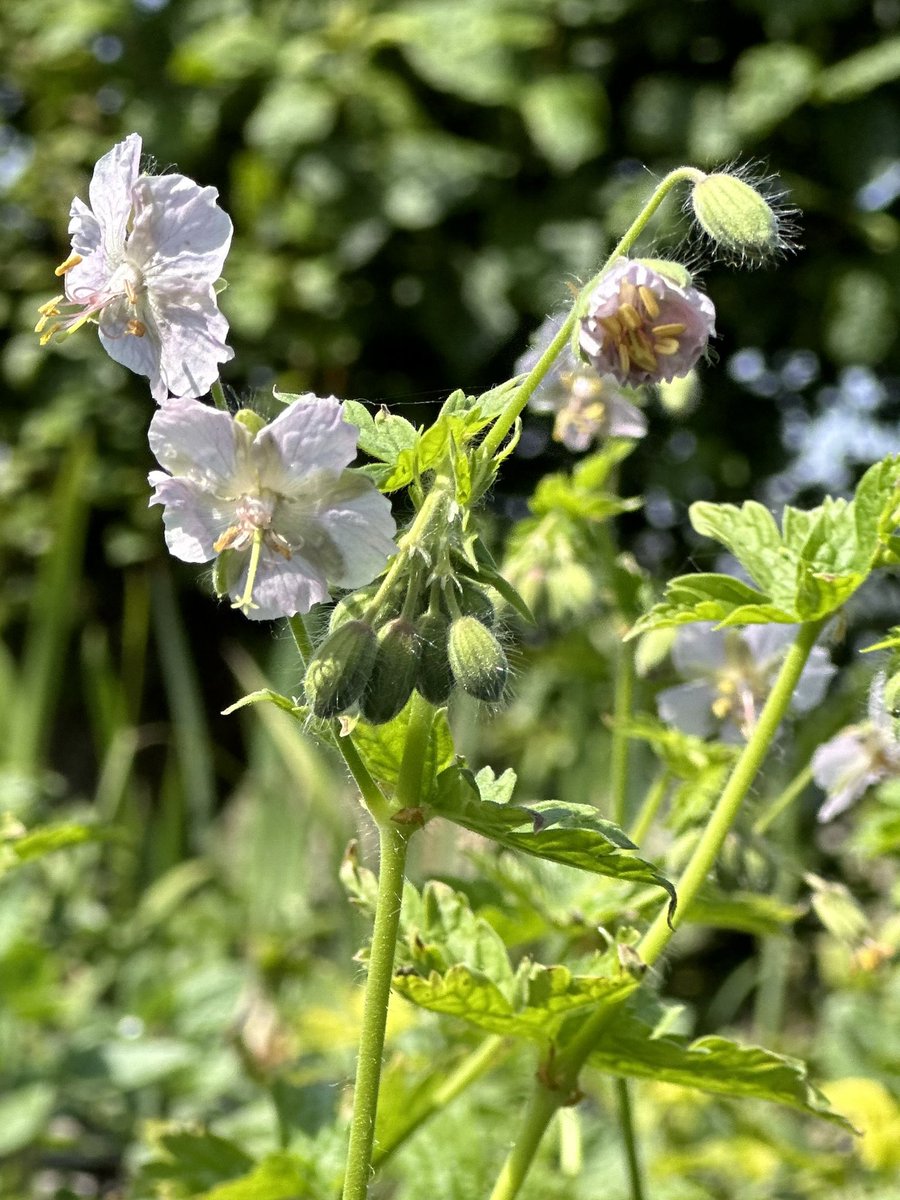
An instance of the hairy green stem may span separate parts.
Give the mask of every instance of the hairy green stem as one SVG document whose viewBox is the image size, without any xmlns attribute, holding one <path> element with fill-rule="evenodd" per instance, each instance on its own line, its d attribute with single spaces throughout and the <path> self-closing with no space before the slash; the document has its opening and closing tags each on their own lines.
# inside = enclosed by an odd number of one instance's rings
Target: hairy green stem
<svg viewBox="0 0 900 1200">
<path fill-rule="evenodd" d="M 628 796 L 628 766 L 630 739 L 625 728 L 632 715 L 635 669 L 633 644 L 622 642 L 619 647 L 616 664 L 614 710 L 610 762 L 611 820 L 622 828 L 627 818 Z"/>
<path fill-rule="evenodd" d="M 352 735 L 341 736 L 337 735 L 334 739 L 334 745 L 342 757 L 358 788 L 365 804 L 378 826 L 389 823 L 391 816 L 391 807 L 383 793 L 367 769 L 352 740 Z M 287 619 L 302 665 L 306 667 L 313 654 L 313 647 L 305 623 L 299 614 Z"/>
<path fill-rule="evenodd" d="M 706 879 L 736 818 L 741 805 L 760 769 L 779 725 L 786 712 L 810 653 L 825 623 L 824 619 L 803 624 L 785 657 L 778 675 L 753 731 L 728 780 L 700 839 L 677 884 L 678 907 L 670 926 L 665 909 L 662 909 L 636 949 L 646 964 L 655 963 L 670 941 L 676 927 L 682 923 L 696 896 Z"/>
<path fill-rule="evenodd" d="M 620 1124 L 625 1152 L 631 1200 L 644 1200 L 644 1190 L 635 1129 L 628 1081 L 624 1079 L 615 1079 L 615 1088 L 619 1109 Z"/>
<path fill-rule="evenodd" d="M 665 176 L 637 217 L 616 245 L 601 268 L 581 290 L 571 310 L 556 335 L 485 436 L 481 449 L 484 460 L 489 460 L 496 454 L 529 400 L 545 377 L 556 358 L 569 341 L 587 298 L 612 264 L 631 249 L 664 199 L 677 184 L 684 181 L 697 182 L 705 177 L 703 172 L 691 167 L 679 167 Z"/>
<path fill-rule="evenodd" d="M 370 951 L 358 1055 L 353 1107 L 342 1200 L 365 1200 L 370 1180 L 374 1131 L 383 1055 L 386 1024 L 401 907 L 408 840 L 407 830 L 389 824 L 379 825 L 380 861 L 375 920 Z"/>
<path fill-rule="evenodd" d="M 211 386 L 210 393 L 216 408 L 224 411 L 228 411 L 228 404 L 225 395 L 223 386 L 220 380 L 217 379 Z"/>
<path fill-rule="evenodd" d="M 380 1145 L 374 1150 L 373 1165 L 380 1167 L 404 1145 L 431 1117 L 445 1108 L 474 1082 L 492 1068 L 510 1050 L 510 1042 L 499 1035 L 490 1035 L 472 1053 L 468 1055 L 454 1068 L 431 1094 L 426 1105 L 419 1111 L 415 1112 L 409 1121 L 397 1133 L 392 1141 Z"/>
<path fill-rule="evenodd" d="M 825 623 L 825 618 L 803 624 L 789 649 L 757 723 L 714 808 L 709 821 L 676 886 L 679 902 L 673 925 L 680 926 L 713 865 L 745 797 L 758 772 L 791 699 L 811 651 Z M 520 1134 L 506 1161 L 491 1200 L 513 1200 L 525 1178 L 540 1141 L 554 1111 L 565 1102 L 567 1096 L 576 1094 L 578 1077 L 591 1052 L 615 1014 L 616 1000 L 597 1007 L 569 1043 L 554 1057 L 552 1087 L 539 1074 L 534 1093 L 525 1114 Z M 675 929 L 667 922 L 668 905 L 660 913 L 637 947 L 637 952 L 647 965 L 655 963 L 668 945 Z"/>
<path fill-rule="evenodd" d="M 380 863 L 374 927 L 369 958 L 345 1178 L 342 1200 L 365 1200 L 371 1173 L 375 1126 L 385 1033 L 403 893 L 409 826 L 400 826 L 390 820 L 379 821 Z M 423 773 L 435 710 L 415 692 L 397 784 L 396 802 L 399 809 L 415 807 L 420 799 Z"/>
<path fill-rule="evenodd" d="M 651 784 L 636 816 L 631 826 L 627 832 L 629 837 L 636 845 L 640 846 L 653 824 L 667 793 L 672 778 L 671 774 L 667 769 L 663 769 Z"/>
</svg>

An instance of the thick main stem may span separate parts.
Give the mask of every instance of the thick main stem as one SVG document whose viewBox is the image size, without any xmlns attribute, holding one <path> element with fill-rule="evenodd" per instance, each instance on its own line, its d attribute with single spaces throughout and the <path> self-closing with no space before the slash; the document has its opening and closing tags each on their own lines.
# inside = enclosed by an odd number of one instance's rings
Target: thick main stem
<svg viewBox="0 0 900 1200">
<path fill-rule="evenodd" d="M 734 768 L 712 813 L 709 822 L 676 886 L 679 903 L 674 926 L 682 923 L 717 857 L 742 803 L 760 768 L 777 729 L 788 707 L 810 653 L 825 623 L 824 618 L 803 624 L 787 654 L 755 728 Z M 556 1057 L 552 1090 L 539 1078 L 525 1115 L 521 1132 L 503 1168 L 491 1200 L 514 1200 L 532 1162 L 541 1138 L 553 1113 L 577 1087 L 578 1077 L 593 1048 L 615 1014 L 615 1001 L 601 1006 L 588 1018 L 575 1036 Z M 673 936 L 674 928 L 667 922 L 667 905 L 661 911 L 637 948 L 638 955 L 648 964 L 656 962 Z"/>
<path fill-rule="evenodd" d="M 359 1049 L 343 1200 L 366 1200 L 371 1170 L 372 1150 L 388 1008 L 401 907 L 407 849 L 407 832 L 389 823 L 379 827 L 381 854 L 375 920 L 370 953 Z"/>
</svg>

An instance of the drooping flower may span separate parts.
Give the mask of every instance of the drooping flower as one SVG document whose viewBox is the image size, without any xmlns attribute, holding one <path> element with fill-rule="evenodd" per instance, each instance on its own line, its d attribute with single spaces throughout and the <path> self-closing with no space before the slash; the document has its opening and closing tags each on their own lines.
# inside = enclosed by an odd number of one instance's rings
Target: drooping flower
<svg viewBox="0 0 900 1200">
<path fill-rule="evenodd" d="M 889 777 L 900 775 L 900 738 L 895 720 L 885 703 L 886 675 L 882 670 L 874 677 L 869 694 L 867 720 L 861 724 L 848 726 L 814 752 L 811 765 L 814 780 L 827 794 L 818 814 L 818 821 L 825 823 L 843 813 L 872 786 Z"/>
<path fill-rule="evenodd" d="M 364 475 L 346 468 L 356 454 L 357 430 L 343 419 L 340 401 L 308 394 L 297 397 L 268 426 L 254 413 L 243 411 L 235 417 L 189 398 L 174 399 L 156 412 L 149 429 L 150 446 L 164 470 L 151 472 L 149 480 L 155 490 L 149 504 L 163 504 L 166 542 L 170 551 L 185 562 L 217 561 L 217 588 L 251 619 L 264 620 L 307 612 L 313 604 L 329 599 L 330 587 L 354 589 L 371 582 L 396 550 L 390 504 Z"/>
<path fill-rule="evenodd" d="M 90 207 L 77 198 L 71 204 L 69 229 L 73 251 L 55 272 L 64 278 L 65 293 L 42 306 L 36 329 L 43 345 L 56 334 L 70 334 L 91 320 L 99 325 L 100 342 L 114 360 L 149 379 L 153 398 L 161 404 L 170 396 L 204 396 L 218 376 L 220 364 L 234 357 L 226 343 L 228 320 L 219 312 L 214 285 L 221 273 L 232 237 L 232 221 L 216 202 L 218 193 L 214 187 L 201 187 L 181 174 L 151 176 L 140 173 L 141 137 L 133 133 L 97 161 L 89 188 Z"/>
<path fill-rule="evenodd" d="M 589 365 L 578 360 L 567 345 L 563 350 L 529 401 L 529 406 L 534 412 L 554 414 L 553 438 L 575 452 L 584 452 L 595 442 L 605 437 L 640 438 L 646 434 L 647 422 L 642 412 L 628 399 L 612 375 L 601 375 Z M 526 373 L 533 367 L 556 335 L 563 321 L 563 316 L 547 317 L 538 330 L 531 347 L 515 364 L 515 374 Z"/>
<path fill-rule="evenodd" d="M 603 276 L 589 298 L 588 307 L 581 324 L 580 347 L 599 373 L 613 375 L 620 384 L 633 387 L 672 379 L 684 375 L 696 364 L 714 333 L 715 310 L 711 300 L 687 282 L 679 283 L 669 274 L 653 269 L 647 262 L 619 258 Z"/>
<path fill-rule="evenodd" d="M 759 710 L 769 693 L 787 649 L 796 637 L 797 626 L 768 624 L 739 629 L 716 629 L 712 623 L 702 622 L 681 627 L 677 632 L 672 651 L 672 659 L 677 670 L 688 682 L 665 689 L 656 697 L 660 719 L 687 733 L 703 738 L 719 731 L 726 742 L 748 737 L 756 722 Z M 791 700 L 791 710 L 797 714 L 808 711 L 819 703 L 836 670 L 824 648 L 816 646 L 811 652 Z"/>
</svg>

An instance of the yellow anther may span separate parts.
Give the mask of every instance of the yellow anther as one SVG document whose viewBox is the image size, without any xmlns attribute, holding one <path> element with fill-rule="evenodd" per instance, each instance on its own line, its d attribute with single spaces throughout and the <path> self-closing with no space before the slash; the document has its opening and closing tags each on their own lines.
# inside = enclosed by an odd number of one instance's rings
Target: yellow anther
<svg viewBox="0 0 900 1200">
<path fill-rule="evenodd" d="M 659 314 L 660 309 L 657 299 L 651 290 L 646 286 L 639 286 L 638 290 L 641 300 L 646 311 L 651 320 L 656 318 Z"/>
<path fill-rule="evenodd" d="M 619 306 L 618 314 L 619 318 L 626 327 L 631 330 L 639 329 L 643 324 L 642 319 L 636 308 L 631 303 L 625 303 Z"/>
<path fill-rule="evenodd" d="M 656 353 L 665 356 L 669 356 L 678 352 L 679 348 L 679 342 L 674 338 L 664 338 L 654 341 L 653 346 Z"/>
<path fill-rule="evenodd" d="M 46 316 L 55 315 L 59 315 L 59 311 L 58 304 L 64 299 L 64 295 L 58 295 L 51 300 L 38 307 L 38 312 Z"/>
<path fill-rule="evenodd" d="M 220 553 L 224 550 L 230 548 L 240 533 L 240 528 L 237 526 L 230 526 L 213 544 L 213 548 L 216 553 Z"/>
<path fill-rule="evenodd" d="M 634 332 L 628 336 L 627 345 L 630 356 L 639 366 L 648 371 L 656 371 L 657 363 L 651 349 L 638 333 Z"/>
<path fill-rule="evenodd" d="M 624 343 L 620 342 L 618 346 L 618 354 L 620 366 L 623 373 L 627 373 L 630 369 L 630 361 L 629 352 Z"/>
<path fill-rule="evenodd" d="M 678 322 L 654 326 L 650 329 L 653 335 L 659 337 L 664 337 L 677 336 L 685 332 L 686 328 L 686 324 Z"/>
<path fill-rule="evenodd" d="M 39 344 L 43 346 L 47 345 L 52 339 L 54 335 L 61 327 L 59 323 L 56 323 L 48 330 L 41 335 Z M 35 332 L 41 332 L 37 327 Z"/>
<path fill-rule="evenodd" d="M 125 334 L 141 337 L 146 335 L 146 327 L 144 323 L 136 319 L 132 319 L 127 324 L 125 328 Z"/>
<path fill-rule="evenodd" d="M 65 275 L 70 269 L 83 261 L 83 256 L 73 253 L 55 269 L 54 274 L 58 277 Z"/>
<path fill-rule="evenodd" d="M 633 307 L 636 305 L 638 297 L 638 289 L 634 284 L 626 280 L 620 285 L 619 292 L 620 304 L 629 304 Z"/>
<path fill-rule="evenodd" d="M 604 318 L 599 318 L 599 323 L 613 339 L 618 340 L 621 336 L 623 331 L 620 322 L 613 317 L 606 317 Z"/>
<path fill-rule="evenodd" d="M 732 701 L 724 696 L 720 696 L 715 699 L 711 706 L 711 710 L 714 716 L 719 720 L 724 720 L 731 713 Z"/>
</svg>

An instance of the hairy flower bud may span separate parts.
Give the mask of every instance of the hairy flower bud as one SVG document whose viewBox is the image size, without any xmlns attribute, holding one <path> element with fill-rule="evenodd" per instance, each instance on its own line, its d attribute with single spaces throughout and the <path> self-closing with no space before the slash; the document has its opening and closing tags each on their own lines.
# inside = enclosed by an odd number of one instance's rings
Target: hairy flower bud
<svg viewBox="0 0 900 1200">
<path fill-rule="evenodd" d="M 416 628 L 420 649 L 416 687 L 425 700 L 436 706 L 443 706 L 447 701 L 455 683 L 448 656 L 448 643 L 450 628 L 449 618 L 438 612 L 427 612 L 418 619 Z"/>
<path fill-rule="evenodd" d="M 490 598 L 485 591 L 473 583 L 466 581 L 461 584 L 461 593 L 458 601 L 460 610 L 465 614 L 473 616 L 489 629 L 494 627 L 496 616 L 495 608 Z"/>
<path fill-rule="evenodd" d="M 501 698 L 505 689 L 509 669 L 506 655 L 494 634 L 474 616 L 464 616 L 454 621 L 450 628 L 448 654 L 451 669 L 456 682 L 469 694 L 484 701 L 493 702 Z"/>
<path fill-rule="evenodd" d="M 344 712 L 361 697 L 370 677 L 379 644 L 371 627 L 359 620 L 349 620 L 327 636 L 308 665 L 304 683 L 307 700 L 314 715 L 324 719 L 336 716 Z"/>
<path fill-rule="evenodd" d="M 761 192 L 736 174 L 717 172 L 704 176 L 692 189 L 690 201 L 696 221 L 715 247 L 729 259 L 752 263 L 764 261 L 786 247 L 785 229 L 778 213 Z"/>
<path fill-rule="evenodd" d="M 363 718 L 371 724 L 384 724 L 397 715 L 406 704 L 416 684 L 420 655 L 420 643 L 414 625 L 403 617 L 398 617 L 384 625 L 378 632 L 376 657 L 360 705 Z"/>
</svg>

